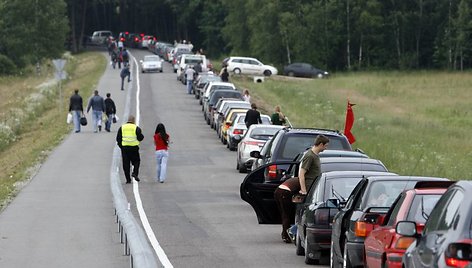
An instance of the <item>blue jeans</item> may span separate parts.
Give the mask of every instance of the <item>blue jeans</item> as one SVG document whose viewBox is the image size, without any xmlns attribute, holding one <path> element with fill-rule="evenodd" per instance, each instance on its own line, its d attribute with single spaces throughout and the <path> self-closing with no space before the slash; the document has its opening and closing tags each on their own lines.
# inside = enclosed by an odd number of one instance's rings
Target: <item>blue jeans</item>
<svg viewBox="0 0 472 268">
<path fill-rule="evenodd" d="M 187 90 L 188 94 L 191 94 L 192 88 L 193 80 L 188 80 L 187 78 Z"/>
<path fill-rule="evenodd" d="M 97 127 L 100 126 L 101 126 L 102 120 L 102 111 L 93 110 L 93 128 L 94 132 L 97 132 Z"/>
<path fill-rule="evenodd" d="M 109 131 L 110 131 L 113 117 L 115 115 L 111 114 L 107 114 L 107 119 L 105 123 L 105 129 Z"/>
<path fill-rule="evenodd" d="M 164 182 L 166 178 L 166 174 L 168 157 L 169 155 L 168 150 L 158 150 L 154 153 L 156 154 L 157 164 L 156 172 L 157 174 L 157 180 L 161 182 Z"/>
<path fill-rule="evenodd" d="M 80 120 L 82 112 L 83 111 L 78 110 L 74 110 L 72 111 L 71 112 L 73 117 L 74 131 L 76 132 L 80 132 L 81 129 Z"/>
</svg>

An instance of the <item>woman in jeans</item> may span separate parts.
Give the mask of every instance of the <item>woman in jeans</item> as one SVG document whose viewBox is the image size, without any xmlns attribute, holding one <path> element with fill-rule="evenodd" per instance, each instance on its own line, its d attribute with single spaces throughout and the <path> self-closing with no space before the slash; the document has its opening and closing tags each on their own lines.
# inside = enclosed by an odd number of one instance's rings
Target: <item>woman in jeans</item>
<svg viewBox="0 0 472 268">
<path fill-rule="evenodd" d="M 156 128 L 154 138 L 154 142 L 156 150 L 157 168 L 156 167 L 157 175 L 156 180 L 163 184 L 166 178 L 167 162 L 169 154 L 168 155 L 169 136 L 166 132 L 165 127 L 162 123 L 159 123 Z"/>
</svg>

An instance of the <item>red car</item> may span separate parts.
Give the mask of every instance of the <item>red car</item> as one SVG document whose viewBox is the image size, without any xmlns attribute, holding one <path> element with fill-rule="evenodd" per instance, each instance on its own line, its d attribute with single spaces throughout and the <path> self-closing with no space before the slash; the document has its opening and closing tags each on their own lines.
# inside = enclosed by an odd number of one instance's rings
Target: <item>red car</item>
<svg viewBox="0 0 472 268">
<path fill-rule="evenodd" d="M 414 189 L 404 191 L 398 197 L 385 217 L 382 225 L 371 232 L 364 242 L 365 262 L 367 268 L 380 267 L 402 267 L 402 257 L 407 248 L 415 241 L 415 237 L 404 237 L 396 232 L 395 227 L 397 222 L 402 221 L 412 221 L 416 222 L 417 228 L 417 232 L 421 233 L 425 223 L 436 203 L 449 186 L 453 184 L 453 181 L 432 182 L 427 181 L 417 183 Z"/>
</svg>

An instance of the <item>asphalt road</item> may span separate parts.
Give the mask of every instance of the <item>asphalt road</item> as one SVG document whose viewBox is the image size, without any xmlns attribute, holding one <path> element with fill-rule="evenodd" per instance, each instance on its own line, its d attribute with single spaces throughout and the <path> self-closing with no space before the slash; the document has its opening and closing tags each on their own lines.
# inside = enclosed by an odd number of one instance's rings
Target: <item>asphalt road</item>
<svg viewBox="0 0 472 268">
<path fill-rule="evenodd" d="M 295 245 L 283 243 L 280 237 L 281 225 L 259 225 L 254 212 L 250 205 L 241 200 L 239 194 L 239 186 L 245 175 L 236 171 L 236 153 L 228 150 L 217 138 L 216 132 L 205 123 L 200 106 L 194 96 L 186 93 L 185 86 L 177 80 L 170 64 L 164 63 L 164 73 L 139 73 L 141 110 L 141 120 L 140 125 L 146 138 L 141 144 L 141 167 L 139 188 L 145 211 L 159 243 L 174 267 L 305 267 L 304 258 L 295 254 Z M 164 123 L 172 141 L 169 152 L 168 177 L 164 184 L 154 182 L 156 163 L 152 138 L 156 125 L 160 122 Z M 144 50 L 133 50 L 132 54 L 139 60 L 145 55 L 150 53 Z M 125 189 L 129 200 L 134 200 L 132 189 L 129 187 Z"/>
</svg>

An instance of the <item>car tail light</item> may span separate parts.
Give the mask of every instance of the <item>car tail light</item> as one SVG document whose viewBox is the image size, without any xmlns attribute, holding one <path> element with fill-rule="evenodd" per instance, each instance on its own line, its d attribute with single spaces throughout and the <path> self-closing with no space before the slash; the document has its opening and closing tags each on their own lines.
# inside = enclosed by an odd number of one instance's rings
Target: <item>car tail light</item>
<svg viewBox="0 0 472 268">
<path fill-rule="evenodd" d="M 258 146 L 260 144 L 258 142 L 254 141 L 245 141 L 244 144 L 247 145 L 254 145 Z"/>
<path fill-rule="evenodd" d="M 413 237 L 400 237 L 395 244 L 395 248 L 397 249 L 406 250 L 415 240 L 415 238 Z"/>
<path fill-rule="evenodd" d="M 126 40 L 122 37 L 121 36 L 120 41 L 124 42 L 122 41 L 124 41 Z"/>
<path fill-rule="evenodd" d="M 229 127 L 230 125 L 231 127 L 231 122 L 225 122 L 225 126 Z"/>
<path fill-rule="evenodd" d="M 140 36 L 143 37 L 144 37 L 144 33 L 141 33 Z"/>
<path fill-rule="evenodd" d="M 459 267 L 461 268 L 467 266 L 472 263 L 472 241 L 468 240 L 467 241 L 454 243 L 449 244 L 445 252 L 445 261 L 447 266 L 452 267 Z"/>
<path fill-rule="evenodd" d="M 268 167 L 268 175 L 269 179 L 276 179 L 277 175 L 277 165 L 272 165 Z"/>
<path fill-rule="evenodd" d="M 126 35 L 130 34 L 128 33 L 130 32 L 125 32 Z"/>
<path fill-rule="evenodd" d="M 138 37 L 135 37 L 134 40 L 136 42 L 140 41 L 139 40 Z"/>
<path fill-rule="evenodd" d="M 323 207 L 316 209 L 314 212 L 314 224 L 317 225 L 331 225 L 333 221 L 334 217 L 338 211 L 338 209 L 331 208 L 327 207 Z"/>
<path fill-rule="evenodd" d="M 361 221 L 357 221 L 355 225 L 355 235 L 358 237 L 367 237 L 369 233 L 373 230 L 373 224 L 367 222 Z"/>
<path fill-rule="evenodd" d="M 234 129 L 233 132 L 234 135 L 242 135 L 243 134 L 243 130 L 241 129 Z"/>
</svg>

